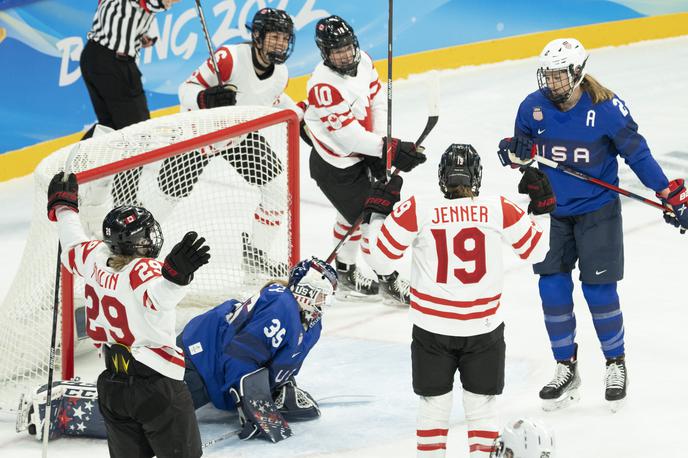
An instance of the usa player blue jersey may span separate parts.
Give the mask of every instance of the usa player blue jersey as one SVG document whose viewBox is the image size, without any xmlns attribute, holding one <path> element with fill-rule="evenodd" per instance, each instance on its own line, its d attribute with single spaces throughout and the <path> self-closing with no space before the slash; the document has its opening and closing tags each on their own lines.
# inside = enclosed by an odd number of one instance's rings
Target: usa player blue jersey
<svg viewBox="0 0 688 458">
<path fill-rule="evenodd" d="M 272 284 L 263 289 L 258 297 L 251 298 L 242 304 L 235 300 L 230 300 L 191 320 L 183 329 L 182 340 L 186 356 L 193 362 L 204 381 L 210 398 L 216 408 L 228 410 L 236 408 L 228 393 L 230 387 L 238 388 L 240 377 L 261 367 L 269 368 L 271 387 L 273 389 L 298 373 L 308 353 L 318 341 L 321 331 L 321 322 L 317 323 L 306 332 L 302 326 L 298 304 L 289 290 L 284 285 Z"/>
<path fill-rule="evenodd" d="M 557 162 L 614 185 L 619 185 L 617 155 L 622 157 L 646 187 L 658 192 L 668 187 L 668 180 L 651 154 L 645 139 L 638 132 L 638 128 L 624 102 L 616 96 L 611 100 L 594 104 L 585 90 L 578 102 L 570 111 L 563 112 L 538 91 L 530 94 L 520 105 L 515 124 L 515 136 L 531 137 L 538 146 L 538 153 Z M 558 170 L 547 167 L 541 167 L 550 180 L 557 199 L 557 207 L 553 215 L 562 217 L 581 214 L 596 210 L 617 197 L 613 191 L 568 175 Z"/>
</svg>

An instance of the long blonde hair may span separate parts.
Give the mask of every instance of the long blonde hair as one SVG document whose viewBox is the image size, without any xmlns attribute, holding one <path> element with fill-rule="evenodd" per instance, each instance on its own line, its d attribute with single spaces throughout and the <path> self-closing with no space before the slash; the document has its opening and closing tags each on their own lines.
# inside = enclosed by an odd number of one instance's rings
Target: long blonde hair
<svg viewBox="0 0 688 458">
<path fill-rule="evenodd" d="M 474 198 L 475 196 L 470 186 L 460 185 L 459 186 L 448 188 L 446 194 L 445 192 L 445 197 L 452 198 L 465 198 L 467 197 Z"/>
<path fill-rule="evenodd" d="M 116 271 L 120 271 L 135 259 L 139 258 L 135 256 L 116 255 L 112 255 L 109 259 L 108 257 L 107 266 Z"/>
<path fill-rule="evenodd" d="M 614 93 L 609 89 L 604 86 L 595 79 L 595 78 L 588 74 L 586 74 L 580 84 L 580 86 L 583 91 L 587 92 L 591 99 L 594 104 L 610 100 L 614 97 Z"/>
</svg>

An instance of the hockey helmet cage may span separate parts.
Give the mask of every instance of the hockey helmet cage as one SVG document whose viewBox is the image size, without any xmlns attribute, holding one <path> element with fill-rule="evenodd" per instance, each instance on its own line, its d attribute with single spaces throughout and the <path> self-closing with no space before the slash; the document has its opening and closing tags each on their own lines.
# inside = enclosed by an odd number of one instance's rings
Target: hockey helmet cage
<svg viewBox="0 0 688 458">
<path fill-rule="evenodd" d="M 585 68 L 588 57 L 586 50 L 580 42 L 572 37 L 563 39 L 556 39 L 548 43 L 542 51 L 539 57 L 540 64 L 537 73 L 538 85 L 542 94 L 554 103 L 562 103 L 568 100 L 576 87 L 580 84 L 586 72 Z"/>
<path fill-rule="evenodd" d="M 102 227 L 104 241 L 108 246 L 113 254 L 119 255 L 156 258 L 159 254 L 164 241 L 160 225 L 149 211 L 142 207 L 130 206 L 119 206 L 109 212 L 104 219 Z"/>
<path fill-rule="evenodd" d="M 481 185 L 482 175 L 482 167 L 480 157 L 478 153 L 472 145 L 468 144 L 451 144 L 443 154 L 440 160 L 438 170 L 438 179 L 440 188 L 447 198 L 457 198 L 455 191 L 457 187 L 462 186 L 470 188 L 473 194 L 477 197 Z"/>
<path fill-rule="evenodd" d="M 322 316 L 322 307 L 336 290 L 337 286 L 337 274 L 335 269 L 324 261 L 314 257 L 299 262 L 289 273 L 288 286 L 301 309 L 302 322 L 306 330 L 312 327 L 319 322 Z"/>
<path fill-rule="evenodd" d="M 271 32 L 281 32 L 288 35 L 288 47 L 282 51 L 273 51 L 267 52 L 266 56 L 272 64 L 284 64 L 293 51 L 295 38 L 293 20 L 286 11 L 273 8 L 262 8 L 257 11 L 253 18 L 251 25 L 246 27 L 252 32 L 252 43 L 254 47 L 258 49 L 263 47 L 266 33 Z"/>
<path fill-rule="evenodd" d="M 555 444 L 553 435 L 542 423 L 534 421 L 530 419 L 524 418 L 509 422 L 495 441 L 494 452 L 491 453 L 490 457 L 499 458 L 555 458 Z"/>
<path fill-rule="evenodd" d="M 330 68 L 336 72 L 348 76 L 355 76 L 361 57 L 360 49 L 358 40 L 352 28 L 345 20 L 338 16 L 333 15 L 317 21 L 315 37 L 316 44 L 320 50 L 324 65 Z M 353 54 L 352 59 L 348 62 L 336 62 L 332 60 L 332 51 L 345 47 L 350 45 L 353 46 Z"/>
</svg>

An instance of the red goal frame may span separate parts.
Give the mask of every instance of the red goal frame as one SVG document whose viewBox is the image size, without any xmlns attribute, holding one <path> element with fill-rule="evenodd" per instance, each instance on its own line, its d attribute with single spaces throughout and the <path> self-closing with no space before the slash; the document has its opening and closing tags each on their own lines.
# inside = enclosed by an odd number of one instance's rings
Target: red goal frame
<svg viewBox="0 0 688 458">
<path fill-rule="evenodd" d="M 292 235 L 292 244 L 289 250 L 289 264 L 294 265 L 300 258 L 300 209 L 299 164 L 299 121 L 297 116 L 292 110 L 283 110 L 262 117 L 160 148 L 129 158 L 122 159 L 113 163 L 76 173 L 78 183 L 83 184 L 175 155 L 188 152 L 210 144 L 235 137 L 277 124 L 287 123 L 287 153 L 288 157 L 287 178 L 290 198 L 289 203 L 289 230 Z M 62 313 L 61 346 L 62 380 L 68 380 L 74 378 L 74 280 L 72 275 L 65 267 L 61 265 L 61 291 Z"/>
</svg>

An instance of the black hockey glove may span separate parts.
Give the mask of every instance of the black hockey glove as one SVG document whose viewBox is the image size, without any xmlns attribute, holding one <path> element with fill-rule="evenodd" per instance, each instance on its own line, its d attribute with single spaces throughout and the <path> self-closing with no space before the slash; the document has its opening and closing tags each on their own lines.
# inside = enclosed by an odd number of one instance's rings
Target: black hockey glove
<svg viewBox="0 0 688 458">
<path fill-rule="evenodd" d="M 208 245 L 203 245 L 206 240 L 195 232 L 191 231 L 186 233 L 181 242 L 175 245 L 165 259 L 162 269 L 162 276 L 168 280 L 179 285 L 188 285 L 193 279 L 193 275 L 196 270 L 209 261 L 210 256 Z"/>
<path fill-rule="evenodd" d="M 398 175 L 393 175 L 388 182 L 376 181 L 372 186 L 371 192 L 365 203 L 364 208 L 366 215 L 364 222 L 369 222 L 372 213 L 378 213 L 387 216 L 392 212 L 394 206 L 400 199 L 400 193 L 403 183 L 402 177 Z"/>
<path fill-rule="evenodd" d="M 662 198 L 658 193 L 657 196 L 661 199 L 663 204 L 671 206 L 674 212 L 666 211 L 664 213 L 664 218 L 666 222 L 680 229 L 681 234 L 684 234 L 688 228 L 688 190 L 686 190 L 683 179 L 674 179 L 669 184 L 669 193 L 666 199 Z"/>
<path fill-rule="evenodd" d="M 237 87 L 231 84 L 227 84 L 225 85 L 214 86 L 201 91 L 197 97 L 197 103 L 200 109 L 212 108 L 224 106 L 232 106 L 236 104 L 236 97 Z"/>
<path fill-rule="evenodd" d="M 528 207 L 528 213 L 532 213 L 538 215 L 550 213 L 556 209 L 556 199 L 547 176 L 543 172 L 536 168 L 530 167 L 526 167 L 518 186 L 519 193 L 529 195 L 531 201 Z"/>
<path fill-rule="evenodd" d="M 64 176 L 64 172 L 58 172 L 52 179 L 48 188 L 48 202 L 47 206 L 48 218 L 51 221 L 56 221 L 56 209 L 60 206 L 66 206 L 72 209 L 78 213 L 78 185 L 76 175 L 70 173 L 65 181 L 63 181 Z"/>
<path fill-rule="evenodd" d="M 417 166 L 425 162 L 427 158 L 423 153 L 424 147 L 415 145 L 414 143 L 402 141 L 396 138 L 387 139 L 385 136 L 383 139 L 382 156 L 382 163 L 386 165 L 386 156 L 388 147 L 388 143 L 390 143 L 390 152 L 392 156 L 392 165 L 404 172 L 409 172 Z"/>
<path fill-rule="evenodd" d="M 386 179 L 386 162 L 381 158 L 373 156 L 364 155 L 363 160 L 364 164 L 368 167 L 373 178 L 377 180 L 382 180 Z"/>
</svg>

